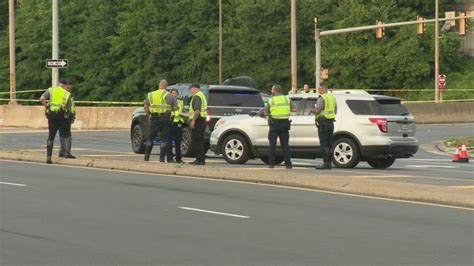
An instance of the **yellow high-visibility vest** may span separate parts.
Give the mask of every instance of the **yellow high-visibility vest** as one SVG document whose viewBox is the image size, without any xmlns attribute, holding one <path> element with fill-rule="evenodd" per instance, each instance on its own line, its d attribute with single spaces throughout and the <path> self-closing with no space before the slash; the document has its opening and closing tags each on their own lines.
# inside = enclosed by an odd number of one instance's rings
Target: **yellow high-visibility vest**
<svg viewBox="0 0 474 266">
<path fill-rule="evenodd" d="M 198 96 L 201 100 L 201 108 L 200 115 L 202 118 L 206 118 L 207 116 L 207 101 L 205 95 L 201 92 L 203 91 L 200 91 L 194 95 L 193 94 L 189 108 L 190 115 L 189 113 L 189 118 L 191 121 L 194 117 L 194 109 L 193 107 L 194 97 Z"/>
<path fill-rule="evenodd" d="M 327 119 L 335 119 L 336 116 L 335 111 L 335 100 L 334 96 L 328 93 L 323 93 L 325 94 L 321 94 L 322 99 L 323 97 L 324 103 L 324 110 L 323 110 L 318 114 L 316 114 L 316 119 L 320 118 L 318 117 L 323 117 Z"/>
<path fill-rule="evenodd" d="M 183 100 L 177 99 L 178 107 L 178 109 L 177 110 L 173 112 L 173 122 L 178 123 L 184 123 L 184 119 L 181 115 L 184 109 L 184 105 Z"/>
<path fill-rule="evenodd" d="M 50 111 L 56 112 L 57 111 L 64 110 L 66 109 L 66 105 L 69 99 L 70 95 L 68 91 L 61 87 L 54 87 L 48 89 L 50 94 L 50 98 L 48 102 Z"/>
<path fill-rule="evenodd" d="M 166 101 L 166 97 L 170 93 L 163 89 L 158 89 L 158 90 L 148 93 L 148 100 L 150 105 L 149 109 L 151 114 L 152 113 L 161 114 L 171 111 L 171 104 L 167 104 Z"/>
<path fill-rule="evenodd" d="M 289 97 L 284 95 L 278 95 L 280 96 L 275 96 L 269 99 L 270 114 L 273 119 L 279 119 L 283 120 L 289 118 L 291 113 L 291 103 Z"/>
</svg>

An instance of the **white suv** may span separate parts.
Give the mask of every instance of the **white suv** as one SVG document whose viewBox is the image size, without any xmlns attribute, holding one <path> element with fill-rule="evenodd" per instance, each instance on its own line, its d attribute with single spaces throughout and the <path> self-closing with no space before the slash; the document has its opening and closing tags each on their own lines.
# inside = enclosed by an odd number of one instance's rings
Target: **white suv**
<svg viewBox="0 0 474 266">
<path fill-rule="evenodd" d="M 398 98 L 375 95 L 359 92 L 341 91 L 332 93 L 336 100 L 338 110 L 334 126 L 332 163 L 337 167 L 346 168 L 353 168 L 361 161 L 367 161 L 372 167 L 380 169 L 390 167 L 394 162 L 396 158 L 407 158 L 413 156 L 418 149 L 418 142 L 415 136 L 415 123 L 414 118 Z M 260 158 L 263 162 L 268 163 L 268 152 L 269 148 L 267 119 L 261 117 L 259 113 L 248 115 L 221 118 L 216 124 L 210 139 L 210 149 L 217 154 L 222 154 L 227 163 L 242 164 L 252 158 Z M 290 96 L 291 100 L 298 108 L 298 112 L 291 114 L 290 147 L 292 158 L 303 158 L 314 159 L 322 156 L 314 115 L 309 115 L 309 110 L 313 108 L 319 96 L 316 92 L 308 94 L 296 94 Z M 281 147 L 277 146 L 276 164 L 283 162 Z"/>
</svg>

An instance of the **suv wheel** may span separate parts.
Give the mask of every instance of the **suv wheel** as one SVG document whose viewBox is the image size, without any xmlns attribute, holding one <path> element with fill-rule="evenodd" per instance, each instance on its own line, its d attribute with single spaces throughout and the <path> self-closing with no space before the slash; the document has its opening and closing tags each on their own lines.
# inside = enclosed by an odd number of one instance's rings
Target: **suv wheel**
<svg viewBox="0 0 474 266">
<path fill-rule="evenodd" d="M 234 134 L 226 137 L 222 143 L 221 148 L 221 152 L 224 158 L 228 163 L 233 164 L 242 164 L 248 161 L 249 157 L 249 149 L 246 140 L 240 135 Z"/>
<path fill-rule="evenodd" d="M 181 151 L 183 155 L 183 156 L 190 157 L 194 155 L 192 152 L 191 147 L 191 131 L 188 127 L 184 128 L 183 127 L 182 134 Z"/>
<path fill-rule="evenodd" d="M 335 141 L 333 145 L 333 156 L 332 160 L 333 164 L 337 167 L 344 168 L 354 168 L 360 161 L 360 154 L 358 148 L 356 144 L 353 140 L 346 138 L 340 138 Z"/>
<path fill-rule="evenodd" d="M 391 157 L 386 157 L 388 158 L 377 158 L 367 159 L 367 163 L 372 167 L 378 169 L 384 169 L 389 167 L 395 162 L 395 158 Z"/>
<path fill-rule="evenodd" d="M 132 130 L 131 137 L 131 141 L 132 149 L 135 153 L 139 154 L 143 154 L 145 151 L 145 141 L 144 132 L 140 124 L 136 124 L 133 128 Z"/>
<path fill-rule="evenodd" d="M 279 156 L 276 156 L 275 159 L 275 165 L 277 165 L 281 164 L 284 160 L 284 158 Z M 269 160 L 268 156 L 264 156 L 259 158 L 263 161 L 261 162 L 263 162 L 268 165 L 269 164 Z"/>
</svg>

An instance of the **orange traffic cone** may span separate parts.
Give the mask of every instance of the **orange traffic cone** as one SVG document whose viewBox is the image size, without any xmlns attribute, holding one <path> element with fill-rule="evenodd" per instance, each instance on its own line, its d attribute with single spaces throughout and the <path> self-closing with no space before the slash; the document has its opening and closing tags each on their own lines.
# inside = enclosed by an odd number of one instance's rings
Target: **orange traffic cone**
<svg viewBox="0 0 474 266">
<path fill-rule="evenodd" d="M 455 153 L 454 158 L 452 161 L 453 162 L 460 162 L 460 156 L 459 149 L 459 145 L 456 145 L 455 149 Z"/>
<path fill-rule="evenodd" d="M 469 156 L 466 148 L 466 144 L 463 144 L 462 147 L 460 156 L 459 161 L 462 162 L 468 163 L 469 161 Z"/>
</svg>

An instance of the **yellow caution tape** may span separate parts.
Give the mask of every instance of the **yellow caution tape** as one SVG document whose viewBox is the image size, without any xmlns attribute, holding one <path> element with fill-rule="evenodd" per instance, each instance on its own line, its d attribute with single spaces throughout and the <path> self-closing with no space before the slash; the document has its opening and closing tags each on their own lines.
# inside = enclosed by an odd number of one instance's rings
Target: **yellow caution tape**
<svg viewBox="0 0 474 266">
<path fill-rule="evenodd" d="M 37 92 L 41 91 L 43 92 L 46 90 L 44 89 L 37 89 L 35 90 L 25 90 L 15 91 L 15 94 L 29 93 L 33 92 Z M 0 92 L 0 94 L 10 94 L 10 92 Z"/>
</svg>

